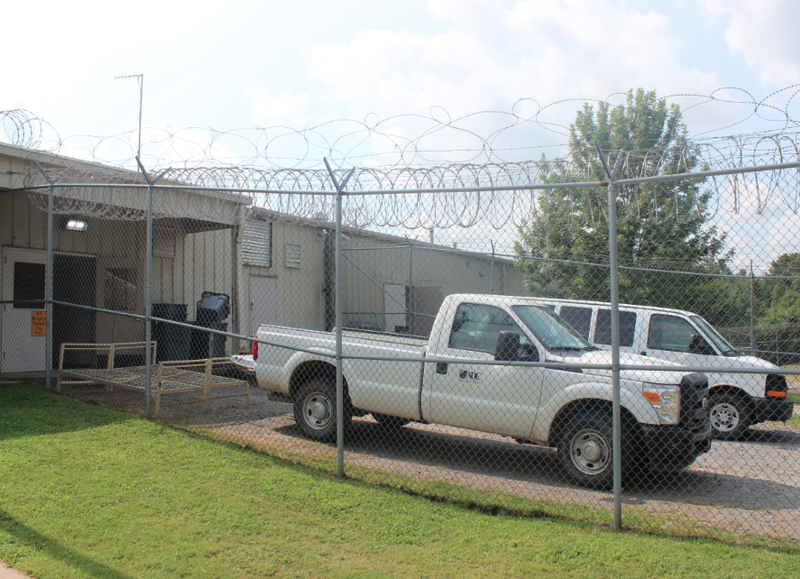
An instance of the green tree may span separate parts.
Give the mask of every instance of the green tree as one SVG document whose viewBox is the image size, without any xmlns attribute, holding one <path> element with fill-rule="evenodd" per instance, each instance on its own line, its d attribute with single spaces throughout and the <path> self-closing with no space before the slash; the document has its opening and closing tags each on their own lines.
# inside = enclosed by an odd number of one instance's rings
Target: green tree
<svg viewBox="0 0 800 579">
<path fill-rule="evenodd" d="M 724 234 L 706 225 L 709 193 L 701 191 L 702 179 L 683 179 L 676 181 L 618 186 L 617 209 L 617 236 L 621 299 L 626 302 L 667 306 L 697 310 L 702 301 L 702 287 L 715 285 L 705 278 L 674 273 L 678 271 L 728 273 L 727 262 L 732 255 L 724 250 Z M 702 169 L 698 149 L 689 141 L 679 107 L 658 98 L 655 91 L 629 90 L 625 103 L 612 107 L 604 102 L 594 107 L 586 103 L 570 127 L 569 161 L 543 162 L 542 180 L 552 183 L 603 181 L 607 178 L 595 145 L 596 140 L 612 166 L 619 150 L 623 152 L 623 162 L 617 179 L 689 172 Z M 536 295 L 601 300 L 609 300 L 608 213 L 606 188 L 547 189 L 540 193 L 533 213 L 521 226 L 515 249 L 529 289 Z"/>
<path fill-rule="evenodd" d="M 771 324 L 793 322 L 800 322 L 800 253 L 788 253 L 780 256 L 772 262 L 764 280 L 765 292 L 767 296 L 767 304 L 764 312 L 760 315 L 758 320 L 760 324 Z"/>
</svg>

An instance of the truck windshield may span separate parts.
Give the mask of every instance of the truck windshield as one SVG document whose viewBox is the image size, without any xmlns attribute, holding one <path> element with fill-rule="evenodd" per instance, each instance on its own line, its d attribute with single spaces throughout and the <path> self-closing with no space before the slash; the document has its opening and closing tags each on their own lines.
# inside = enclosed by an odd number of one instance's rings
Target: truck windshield
<svg viewBox="0 0 800 579">
<path fill-rule="evenodd" d="M 578 351 L 595 349 L 585 340 L 565 321 L 558 315 L 544 306 L 516 305 L 511 308 L 518 315 L 529 329 L 548 350 L 555 351 Z"/>
<path fill-rule="evenodd" d="M 720 352 L 724 355 L 729 355 L 737 353 L 736 349 L 710 324 L 703 318 L 699 316 L 692 316 L 690 319 L 705 332 L 705 333 L 714 343 Z"/>
</svg>

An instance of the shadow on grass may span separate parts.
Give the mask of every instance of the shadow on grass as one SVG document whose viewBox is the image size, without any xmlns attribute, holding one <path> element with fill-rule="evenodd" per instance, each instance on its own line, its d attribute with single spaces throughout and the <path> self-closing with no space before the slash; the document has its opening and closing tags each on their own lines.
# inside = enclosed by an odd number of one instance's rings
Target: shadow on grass
<svg viewBox="0 0 800 579">
<path fill-rule="evenodd" d="M 14 519 L 4 511 L 0 509 L 0 529 L 12 537 L 15 542 L 22 547 L 24 557 L 24 550 L 28 549 L 42 553 L 51 558 L 70 566 L 83 576 L 113 579 L 127 579 L 133 576 L 122 573 L 76 552 L 51 539 L 28 526 Z M 9 562 L 14 563 L 13 559 Z"/>
<path fill-rule="evenodd" d="M 23 384 L 0 387 L 0 407 L 2 411 L 0 422 L 0 440 L 7 439 L 84 430 L 137 419 L 135 416 L 113 411 L 96 405 L 90 405 L 50 392 L 29 384 Z"/>
</svg>

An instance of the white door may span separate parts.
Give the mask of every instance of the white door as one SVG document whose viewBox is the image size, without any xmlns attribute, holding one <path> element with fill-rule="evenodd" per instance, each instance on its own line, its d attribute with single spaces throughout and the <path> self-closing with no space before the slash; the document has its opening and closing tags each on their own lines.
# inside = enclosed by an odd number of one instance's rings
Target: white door
<svg viewBox="0 0 800 579">
<path fill-rule="evenodd" d="M 254 276 L 250 275 L 250 333 L 254 335 L 262 324 L 277 325 L 278 321 L 278 293 L 277 278 L 273 277 L 259 276 Z"/>
<path fill-rule="evenodd" d="M 475 360 L 493 360 L 500 331 L 514 331 L 527 341 L 525 334 L 504 310 L 493 306 L 480 304 L 460 304 L 447 345 L 441 343 L 438 355 L 459 360 L 451 363 L 426 363 L 424 372 L 423 417 L 430 422 L 444 424 L 500 434 L 518 438 L 528 438 L 531 434 L 537 413 L 545 369 L 537 367 L 478 365 Z"/>
<path fill-rule="evenodd" d="M 45 284 L 46 252 L 8 248 L 3 249 L 3 275 L 2 300 L 16 303 L 3 303 L 2 330 L 2 373 L 44 371 L 46 363 L 46 338 L 43 331 L 45 308 L 44 303 L 24 303 L 29 300 L 45 300 Z"/>
</svg>

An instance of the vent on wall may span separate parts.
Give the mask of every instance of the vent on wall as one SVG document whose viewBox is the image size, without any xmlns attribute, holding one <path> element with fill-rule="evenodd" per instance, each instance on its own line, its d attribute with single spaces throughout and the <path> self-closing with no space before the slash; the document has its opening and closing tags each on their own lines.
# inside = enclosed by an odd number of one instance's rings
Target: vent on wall
<svg viewBox="0 0 800 579">
<path fill-rule="evenodd" d="M 300 245 L 286 243 L 286 260 L 285 265 L 289 268 L 300 268 Z"/>
<path fill-rule="evenodd" d="M 153 255 L 157 257 L 167 257 L 174 258 L 176 255 L 176 230 L 171 228 L 161 227 L 157 227 L 153 226 Z"/>
<path fill-rule="evenodd" d="M 246 221 L 243 238 L 242 251 L 242 261 L 244 265 L 264 267 L 271 267 L 272 263 L 271 247 L 272 243 L 272 223 L 268 222 L 254 221 Z"/>
</svg>

